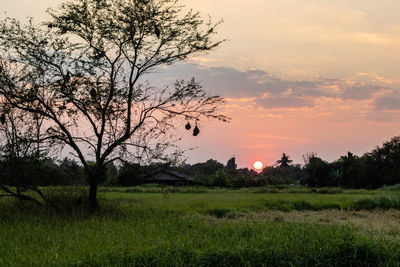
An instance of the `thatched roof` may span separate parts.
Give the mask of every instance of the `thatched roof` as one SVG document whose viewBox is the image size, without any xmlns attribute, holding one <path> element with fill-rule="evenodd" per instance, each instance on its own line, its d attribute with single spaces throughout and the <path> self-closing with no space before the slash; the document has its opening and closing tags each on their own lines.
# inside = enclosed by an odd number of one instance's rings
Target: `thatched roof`
<svg viewBox="0 0 400 267">
<path fill-rule="evenodd" d="M 145 179 L 145 182 L 164 182 L 162 181 L 169 182 L 179 182 L 190 183 L 194 183 L 194 181 L 193 177 L 184 174 L 176 171 L 165 170 L 161 170 L 153 174 Z"/>
</svg>

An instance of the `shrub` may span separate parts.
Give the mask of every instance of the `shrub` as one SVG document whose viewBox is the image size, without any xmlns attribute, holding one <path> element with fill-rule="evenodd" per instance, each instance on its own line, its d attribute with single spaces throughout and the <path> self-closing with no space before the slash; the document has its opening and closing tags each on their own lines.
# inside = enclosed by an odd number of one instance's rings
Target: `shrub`
<svg viewBox="0 0 400 267">
<path fill-rule="evenodd" d="M 396 184 L 391 186 L 386 186 L 386 185 L 381 188 L 382 190 L 389 191 L 400 191 L 400 184 Z"/>
<path fill-rule="evenodd" d="M 330 209 L 330 210 L 334 209 L 341 210 L 342 208 L 339 204 L 333 203 L 318 203 L 313 205 L 315 211 L 316 210 L 323 210 Z"/>
<path fill-rule="evenodd" d="M 288 212 L 294 210 L 302 211 L 305 210 L 309 210 L 316 211 L 330 209 L 339 209 L 343 208 L 338 204 L 332 203 L 311 203 L 307 201 L 302 200 L 290 202 L 286 201 L 282 201 L 280 200 L 278 201 L 268 202 L 264 205 L 267 209 L 284 211 L 284 212 Z"/>
<path fill-rule="evenodd" d="M 316 189 L 315 193 L 324 194 L 339 194 L 343 193 L 343 190 L 340 188 L 318 188 L 320 189 Z"/>
<path fill-rule="evenodd" d="M 217 218 L 219 218 L 228 217 L 228 216 L 231 212 L 232 211 L 228 209 L 216 208 L 217 209 L 212 209 L 207 212 L 208 214 Z"/>
<path fill-rule="evenodd" d="M 83 187 L 49 187 L 46 191 L 46 199 L 48 207 L 52 210 L 70 212 L 78 207 L 87 206 L 88 194 L 87 190 Z"/>
<path fill-rule="evenodd" d="M 313 205 L 306 201 L 295 201 L 297 202 L 293 202 L 293 206 L 295 210 L 313 210 L 315 209 Z"/>
<path fill-rule="evenodd" d="M 134 187 L 135 188 L 129 188 L 124 190 L 123 192 L 126 193 L 142 193 L 143 191 L 142 189 Z"/>
<path fill-rule="evenodd" d="M 284 201 L 282 201 L 278 200 L 280 201 L 267 202 L 266 201 L 265 206 L 267 209 L 274 210 L 278 210 L 286 212 L 293 210 L 293 205 L 291 205 L 291 203 Z"/>
<path fill-rule="evenodd" d="M 398 198 L 387 196 L 383 196 L 379 198 L 368 198 L 356 200 L 350 207 L 351 209 L 358 210 L 371 210 L 380 209 L 384 210 L 393 209 L 400 209 L 400 201 Z"/>
</svg>

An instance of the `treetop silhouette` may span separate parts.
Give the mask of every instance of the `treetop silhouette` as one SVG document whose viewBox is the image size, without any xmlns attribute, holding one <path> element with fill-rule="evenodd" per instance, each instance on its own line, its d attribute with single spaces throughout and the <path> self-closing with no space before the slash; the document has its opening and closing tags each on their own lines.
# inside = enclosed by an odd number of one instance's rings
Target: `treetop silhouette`
<svg viewBox="0 0 400 267">
<path fill-rule="evenodd" d="M 184 121 L 196 121 L 204 119 L 230 120 L 225 116 L 218 113 L 217 109 L 224 99 L 216 95 L 208 95 L 194 78 L 188 81 L 178 80 L 172 85 L 156 88 L 143 79 L 143 75 L 161 67 L 181 61 L 192 55 L 205 53 L 219 46 L 224 40 L 214 40 L 217 26 L 222 22 L 204 21 L 198 12 L 187 11 L 175 0 L 78 0 L 65 2 L 55 9 L 48 10 L 52 20 L 36 25 L 31 18 L 26 25 L 10 17 L 0 21 L 0 100 L 20 111 L 41 116 L 44 121 L 40 141 L 60 146 L 69 146 L 83 165 L 90 184 L 89 198 L 93 208 L 97 206 L 97 191 L 98 177 L 105 164 L 116 159 L 129 156 L 139 161 L 152 160 L 167 161 L 174 160 L 182 152 L 169 153 L 171 147 L 176 146 L 176 138 L 173 134 L 174 127 Z M 94 167 L 88 167 L 89 159 L 96 162 Z M 197 125 L 192 135 L 197 135 L 199 131 Z M 1 123 L 5 120 L 2 114 Z"/>
</svg>

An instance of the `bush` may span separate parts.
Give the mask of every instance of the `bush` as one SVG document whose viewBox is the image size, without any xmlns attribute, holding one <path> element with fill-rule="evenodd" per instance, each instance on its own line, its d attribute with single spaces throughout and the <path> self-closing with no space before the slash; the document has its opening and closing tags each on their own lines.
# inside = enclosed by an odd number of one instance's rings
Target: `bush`
<svg viewBox="0 0 400 267">
<path fill-rule="evenodd" d="M 320 189 L 315 189 L 314 193 L 325 194 L 339 194 L 343 193 L 343 190 L 340 188 L 318 188 Z"/>
<path fill-rule="evenodd" d="M 286 201 L 282 201 L 278 200 L 280 201 L 266 202 L 265 205 L 266 209 L 269 210 L 278 210 L 286 212 L 293 210 L 293 205 L 290 203 Z"/>
<path fill-rule="evenodd" d="M 126 193 L 143 193 L 143 190 L 139 188 L 135 188 L 137 187 L 133 188 L 129 188 L 124 190 L 123 192 Z"/>
<path fill-rule="evenodd" d="M 376 198 L 369 198 L 357 200 L 350 206 L 350 209 L 359 210 L 372 210 L 379 209 L 383 210 L 394 209 L 400 209 L 400 201 L 398 198 L 387 196 L 382 196 L 384 197 Z"/>
<path fill-rule="evenodd" d="M 47 205 L 50 209 L 59 212 L 63 212 L 68 213 L 78 208 L 89 208 L 88 198 L 88 194 L 87 190 L 83 187 L 48 187 L 45 193 L 46 197 Z"/>
<path fill-rule="evenodd" d="M 293 206 L 295 210 L 315 210 L 315 207 L 313 205 L 306 201 L 295 201 L 297 202 L 293 202 Z"/>
<path fill-rule="evenodd" d="M 217 218 L 221 218 L 226 217 L 232 212 L 228 209 L 212 209 L 207 212 L 208 214 Z"/>
<path fill-rule="evenodd" d="M 272 210 L 278 210 L 282 211 L 287 212 L 294 210 L 302 211 L 306 210 L 317 211 L 331 209 L 339 209 L 339 211 L 342 207 L 338 204 L 332 203 L 311 203 L 307 201 L 302 200 L 290 202 L 286 201 L 284 201 L 278 200 L 280 201 L 267 202 L 265 205 L 266 208 Z"/>
<path fill-rule="evenodd" d="M 313 187 L 329 186 L 330 185 L 330 181 L 329 177 L 330 169 L 329 163 L 323 160 L 315 155 L 311 155 L 303 168 L 304 176 L 300 182 L 302 183 L 300 184 L 307 185 Z"/>
<path fill-rule="evenodd" d="M 400 184 L 396 184 L 391 186 L 386 186 L 386 185 L 381 188 L 381 190 L 390 191 L 400 191 Z"/>
</svg>

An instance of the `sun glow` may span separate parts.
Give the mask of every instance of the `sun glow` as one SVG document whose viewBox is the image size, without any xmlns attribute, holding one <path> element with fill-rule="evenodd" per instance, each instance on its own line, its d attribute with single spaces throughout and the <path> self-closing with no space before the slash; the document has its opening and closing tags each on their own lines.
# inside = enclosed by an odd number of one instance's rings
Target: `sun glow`
<svg viewBox="0 0 400 267">
<path fill-rule="evenodd" d="M 254 169 L 257 170 L 261 170 L 263 167 L 263 163 L 260 161 L 255 161 L 253 164 Z"/>
</svg>

